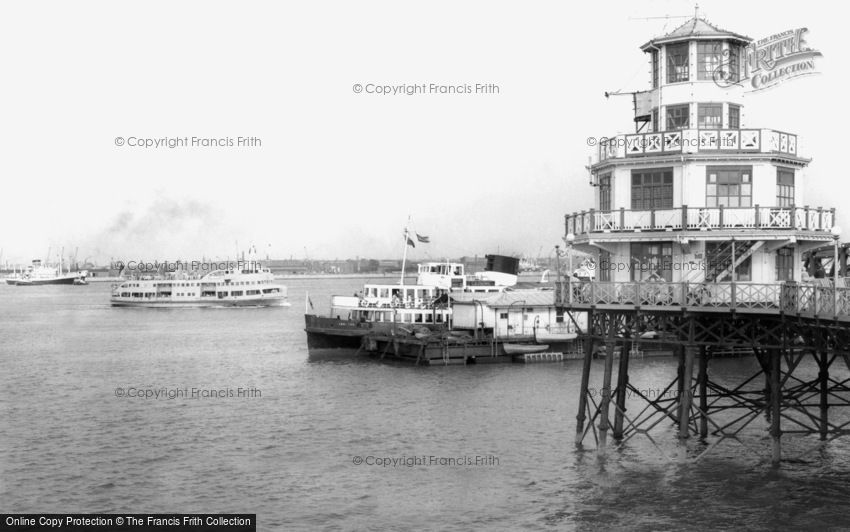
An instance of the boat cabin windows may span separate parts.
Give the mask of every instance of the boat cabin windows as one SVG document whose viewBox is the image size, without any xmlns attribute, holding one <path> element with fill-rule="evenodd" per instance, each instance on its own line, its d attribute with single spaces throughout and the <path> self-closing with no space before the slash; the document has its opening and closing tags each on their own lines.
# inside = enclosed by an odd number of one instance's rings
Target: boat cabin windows
<svg viewBox="0 0 850 532">
<path fill-rule="evenodd" d="M 231 293 L 230 291 L 230 296 L 236 297 L 241 296 L 243 295 L 243 291 L 232 291 Z"/>
</svg>

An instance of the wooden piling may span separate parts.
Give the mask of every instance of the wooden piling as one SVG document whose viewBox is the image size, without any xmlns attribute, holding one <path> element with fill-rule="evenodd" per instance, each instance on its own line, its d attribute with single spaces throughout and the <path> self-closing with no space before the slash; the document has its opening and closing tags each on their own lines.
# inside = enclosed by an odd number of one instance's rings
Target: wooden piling
<svg viewBox="0 0 850 532">
<path fill-rule="evenodd" d="M 683 390 L 680 396 L 679 436 L 682 440 L 689 438 L 689 424 L 690 412 L 692 401 L 692 389 L 693 367 L 696 346 L 689 345 L 684 348 L 684 363 L 680 388 Z"/>
<path fill-rule="evenodd" d="M 589 377 L 593 353 L 594 343 L 589 330 L 588 336 L 586 340 L 584 357 L 583 361 L 578 412 L 576 417 L 577 421 L 576 428 L 576 437 L 575 444 L 580 446 L 584 432 L 584 425 L 586 417 L 588 387 L 589 383 Z M 588 313 L 588 324 L 592 323 L 592 311 Z"/>
<path fill-rule="evenodd" d="M 819 370 L 818 378 L 820 387 L 820 401 L 819 408 L 820 412 L 819 425 L 820 440 L 825 441 L 828 435 L 829 385 L 829 356 L 827 352 L 822 351 L 815 356 L 818 362 Z"/>
<path fill-rule="evenodd" d="M 618 372 L 616 407 L 614 414 L 614 421 L 613 436 L 615 440 L 621 440 L 623 436 L 623 427 L 624 413 L 626 409 L 626 402 L 628 382 L 629 382 L 628 372 L 630 353 L 627 340 L 621 343 L 621 348 Z"/>
<path fill-rule="evenodd" d="M 606 354 L 603 378 L 602 395 L 600 407 L 600 420 L 599 427 L 600 431 L 599 440 L 599 446 L 598 450 L 600 455 L 604 455 L 606 450 L 607 442 L 607 433 L 610 427 L 609 416 L 609 411 L 611 396 L 611 378 L 613 366 L 614 350 L 616 343 L 614 334 L 616 327 L 616 315 L 609 315 L 608 325 L 609 329 L 606 341 Z"/>
<path fill-rule="evenodd" d="M 699 368 L 698 377 L 700 401 L 700 437 L 704 439 L 708 436 L 708 400 L 707 393 L 708 371 L 707 347 L 703 344 L 700 348 Z"/>
<path fill-rule="evenodd" d="M 778 464 L 781 459 L 781 431 L 780 422 L 781 392 L 780 388 L 781 384 L 780 369 L 781 371 L 781 357 L 782 351 L 773 348 L 770 352 L 770 364 L 771 370 L 770 374 L 771 386 L 770 402 L 771 418 L 771 425 L 770 432 L 772 439 L 772 464 Z"/>
</svg>

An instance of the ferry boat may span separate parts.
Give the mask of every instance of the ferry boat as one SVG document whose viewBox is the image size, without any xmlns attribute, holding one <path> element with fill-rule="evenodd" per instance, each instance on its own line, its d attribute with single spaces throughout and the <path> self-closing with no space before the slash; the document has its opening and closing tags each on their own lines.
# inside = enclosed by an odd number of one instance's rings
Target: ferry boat
<svg viewBox="0 0 850 532">
<path fill-rule="evenodd" d="M 5 279 L 6 284 L 17 286 L 65 285 L 75 285 L 86 284 L 86 278 L 89 273 L 85 270 L 73 272 L 63 272 L 61 261 L 57 267 L 44 265 L 40 259 L 32 260 L 32 264 L 20 272 L 16 272 Z"/>
<path fill-rule="evenodd" d="M 309 348 L 359 347 L 365 334 L 379 332 L 387 332 L 396 328 L 422 335 L 424 330 L 446 330 L 450 328 L 452 311 L 448 295 L 453 292 L 495 293 L 517 284 L 518 258 L 494 255 L 486 255 L 487 265 L 486 270 L 467 277 L 463 263 L 443 262 L 427 262 L 419 264 L 416 283 L 411 285 L 403 284 L 403 278 L 397 283 L 367 283 L 360 292 L 351 296 L 332 296 L 330 316 L 325 317 L 312 314 L 305 308 L 306 329 Z"/>
<path fill-rule="evenodd" d="M 239 263 L 235 269 L 216 270 L 200 277 L 181 274 L 162 279 L 133 279 L 114 286 L 110 302 L 114 306 L 131 307 L 178 308 L 214 307 L 254 307 L 289 306 L 286 287 L 277 282 L 269 269 L 260 267 L 258 263 L 252 261 L 246 264 Z"/>
<path fill-rule="evenodd" d="M 330 316 L 318 316 L 305 309 L 306 330 L 309 350 L 346 348 L 423 365 L 437 365 L 526 361 L 528 355 L 545 352 L 559 355 L 540 359 L 562 360 L 578 346 L 575 332 L 555 308 L 554 290 L 547 284 L 517 282 L 519 259 L 488 254 L 486 270 L 469 277 L 465 275 L 463 264 L 428 262 L 419 265 L 416 285 L 366 283 L 362 292 L 351 296 L 332 296 Z"/>
</svg>

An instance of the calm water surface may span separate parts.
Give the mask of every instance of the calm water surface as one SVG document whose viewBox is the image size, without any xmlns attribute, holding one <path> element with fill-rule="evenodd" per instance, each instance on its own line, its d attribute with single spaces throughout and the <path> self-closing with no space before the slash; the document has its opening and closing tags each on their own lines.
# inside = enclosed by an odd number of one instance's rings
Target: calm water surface
<svg viewBox="0 0 850 532">
<path fill-rule="evenodd" d="M 708 458 L 696 464 L 668 460 L 679 452 L 674 428 L 664 422 L 652 433 L 662 449 L 639 437 L 600 460 L 592 450 L 578 451 L 573 444 L 580 363 L 417 368 L 339 356 L 308 356 L 303 328 L 303 303 L 306 290 L 319 311 L 331 295 L 360 289 L 363 279 L 289 280 L 291 308 L 167 310 L 110 308 L 106 282 L 84 287 L 0 287 L 0 510 L 6 512 L 256 512 L 262 530 L 531 529 L 733 529 L 822 528 L 850 526 L 846 503 L 850 490 L 850 441 L 840 440 L 800 461 L 785 462 L 777 470 L 764 461 L 771 445 L 762 420 L 747 435 L 747 447 L 725 442 Z M 665 387 L 676 371 L 671 358 L 632 361 L 631 381 L 639 388 Z M 117 390 L 257 390 L 252 397 L 148 399 L 117 396 Z M 484 465 L 377 466 L 373 458 L 418 459 L 435 460 L 483 457 Z M 754 369 L 751 359 L 712 361 L 715 379 Z M 814 441 L 787 441 L 786 451 L 801 450 Z M 600 387 L 601 368 L 595 367 L 593 387 Z"/>
</svg>

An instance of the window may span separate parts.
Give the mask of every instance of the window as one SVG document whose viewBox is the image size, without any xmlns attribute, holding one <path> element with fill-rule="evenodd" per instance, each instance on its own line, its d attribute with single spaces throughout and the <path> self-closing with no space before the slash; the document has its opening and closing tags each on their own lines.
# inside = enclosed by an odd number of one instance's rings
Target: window
<svg viewBox="0 0 850 532">
<path fill-rule="evenodd" d="M 668 106 L 666 111 L 667 117 L 667 130 L 687 129 L 689 126 L 689 104 L 684 104 L 685 105 Z"/>
<path fill-rule="evenodd" d="M 659 51 L 654 49 L 651 53 L 652 69 L 652 87 L 656 89 L 659 85 L 659 74 L 660 76 L 659 67 Z"/>
<path fill-rule="evenodd" d="M 612 266 L 611 261 L 611 256 L 609 252 L 600 249 L 597 271 L 598 279 L 600 281 L 611 281 L 611 270 Z"/>
<path fill-rule="evenodd" d="M 672 243 L 668 242 L 654 242 L 650 243 L 631 243 L 631 268 L 633 281 L 652 280 L 664 280 L 670 282 L 672 281 Z"/>
<path fill-rule="evenodd" d="M 656 108 L 652 110 L 652 128 L 653 132 L 659 132 L 661 129 L 659 122 L 659 112 L 658 108 Z"/>
<path fill-rule="evenodd" d="M 698 127 L 702 129 L 720 129 L 722 126 L 722 104 L 716 103 L 706 104 L 700 103 L 698 106 Z"/>
<path fill-rule="evenodd" d="M 729 54 L 728 67 L 728 80 L 732 82 L 738 82 L 740 77 L 739 70 L 740 72 L 740 47 L 735 44 L 730 44 L 728 54 Z"/>
<path fill-rule="evenodd" d="M 728 129 L 740 129 L 740 106 L 730 104 L 729 108 Z"/>
<path fill-rule="evenodd" d="M 776 253 L 776 281 L 792 281 L 794 272 L 794 249 L 785 247 L 787 248 L 780 248 Z"/>
<path fill-rule="evenodd" d="M 711 80 L 715 79 L 715 73 L 720 69 L 722 53 L 722 43 L 718 41 L 697 42 L 697 60 L 698 80 Z"/>
<path fill-rule="evenodd" d="M 688 42 L 674 45 L 669 45 L 666 47 L 667 53 L 667 82 L 670 83 L 689 81 L 689 45 Z"/>
<path fill-rule="evenodd" d="M 777 205 L 780 207 L 789 207 L 795 205 L 795 174 L 793 169 L 783 168 L 777 168 Z"/>
<path fill-rule="evenodd" d="M 599 178 L 599 209 L 602 211 L 611 211 L 611 174 L 605 174 Z"/>
<path fill-rule="evenodd" d="M 631 202 L 631 208 L 639 210 L 673 208 L 673 172 L 671 167 L 662 169 L 638 170 L 632 171 Z"/>
<path fill-rule="evenodd" d="M 508 313 L 500 313 L 499 317 L 501 318 L 499 319 L 508 319 Z"/>
<path fill-rule="evenodd" d="M 732 167 L 717 167 L 707 166 L 706 207 L 750 207 L 752 202 L 752 184 L 751 180 L 752 166 Z"/>
</svg>

